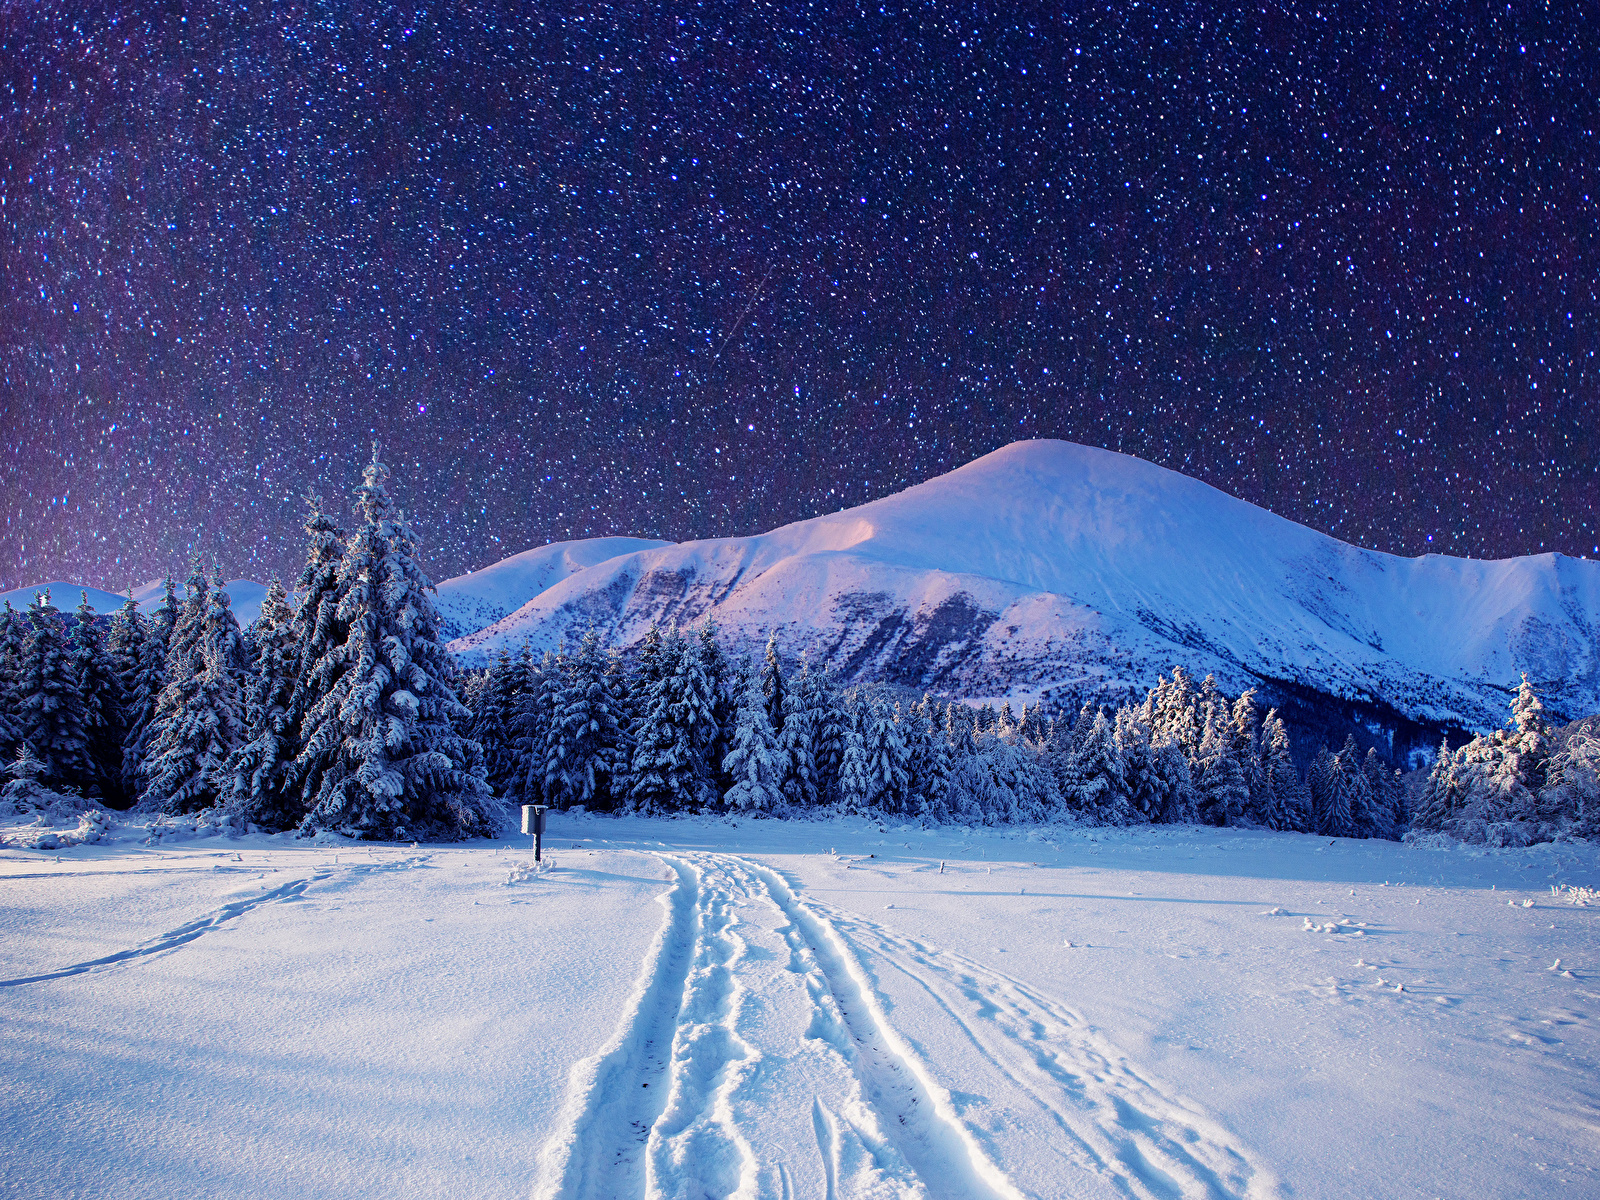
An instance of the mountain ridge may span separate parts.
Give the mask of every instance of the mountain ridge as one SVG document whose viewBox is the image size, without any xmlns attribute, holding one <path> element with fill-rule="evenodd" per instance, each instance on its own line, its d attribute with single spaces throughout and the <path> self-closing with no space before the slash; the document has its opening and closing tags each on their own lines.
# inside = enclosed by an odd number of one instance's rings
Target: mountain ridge
<svg viewBox="0 0 1600 1200">
<path fill-rule="evenodd" d="M 1579 716 L 1600 708 L 1595 631 L 1600 625 L 1600 564 L 1553 554 L 1498 560 L 1395 556 L 1345 544 L 1166 468 L 1111 451 L 1043 440 L 1016 443 L 886 498 L 746 537 L 684 542 L 621 555 L 567 576 L 503 619 L 452 643 L 469 664 L 525 638 L 542 650 L 593 625 L 615 644 L 628 645 L 653 623 L 716 620 L 734 646 L 751 649 L 773 631 L 786 654 L 822 663 L 848 680 L 874 678 L 972 696 L 1088 696 L 1140 690 L 1177 662 L 1235 688 L 1274 683 L 1392 712 L 1428 726 L 1476 729 L 1500 724 L 1503 698 L 1524 669 L 1541 683 L 1557 715 Z"/>
</svg>

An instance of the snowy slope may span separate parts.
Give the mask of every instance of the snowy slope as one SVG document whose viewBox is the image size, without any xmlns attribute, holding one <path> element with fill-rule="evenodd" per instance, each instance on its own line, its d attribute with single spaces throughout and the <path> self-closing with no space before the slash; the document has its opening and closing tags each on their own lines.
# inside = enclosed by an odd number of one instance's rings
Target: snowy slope
<svg viewBox="0 0 1600 1200">
<path fill-rule="evenodd" d="M 1282 681 L 1328 696 L 1380 704 L 1416 721 L 1481 728 L 1501 724 L 1510 687 L 1523 670 L 1542 685 L 1552 710 L 1574 716 L 1600 710 L 1600 564 L 1553 554 L 1492 562 L 1433 556 L 1406 559 L 1352 547 L 1144 460 L 1062 441 L 1018 442 L 947 474 L 876 502 L 749 537 L 699 541 L 634 552 L 572 574 L 489 628 L 453 644 L 470 663 L 526 638 L 543 649 L 593 623 L 615 642 L 631 643 L 654 622 L 716 620 L 732 642 L 756 646 L 774 629 L 786 654 L 808 656 L 849 678 L 872 678 L 975 696 L 1144 687 L 1177 662 L 1239 691 L 1260 679 Z"/>
<path fill-rule="evenodd" d="M 9 601 L 15 609 L 21 611 L 27 608 L 36 592 L 49 589 L 53 605 L 67 613 L 75 611 L 85 591 L 94 610 L 103 614 L 114 613 L 122 607 L 127 597 L 79 584 L 53 581 L 47 583 L 35 584 L 0 593 L 0 601 Z M 235 580 L 226 582 L 223 589 L 229 594 L 232 609 L 241 625 L 247 625 L 259 617 L 266 590 L 265 585 L 249 580 Z M 141 612 L 149 614 L 159 607 L 164 591 L 162 582 L 158 580 L 133 589 L 133 595 Z M 180 582 L 176 592 L 181 600 L 184 591 Z"/>
<path fill-rule="evenodd" d="M 1373 1197 L 1554 1200 L 1600 1193 L 1593 1082 L 1600 1057 L 1595 896 L 1556 886 L 1600 883 L 1594 847 L 1575 843 L 1499 852 L 1196 827 L 933 829 L 854 820 L 609 819 L 554 813 L 537 874 L 525 842 L 451 846 L 319 845 L 257 834 L 144 845 L 144 828 L 122 827 L 107 844 L 57 851 L 0 850 L 0 1173 L 15 1195 L 122 1197 L 290 1196 L 777 1200 L 1057 1200 L 1369 1200 Z"/>
<path fill-rule="evenodd" d="M 607 537 L 555 543 L 513 555 L 488 568 L 445 580 L 437 585 L 437 604 L 449 636 L 457 637 L 476 632 L 508 616 L 532 597 L 570 576 L 624 554 L 671 545 L 658 540 L 628 537 Z"/>
</svg>

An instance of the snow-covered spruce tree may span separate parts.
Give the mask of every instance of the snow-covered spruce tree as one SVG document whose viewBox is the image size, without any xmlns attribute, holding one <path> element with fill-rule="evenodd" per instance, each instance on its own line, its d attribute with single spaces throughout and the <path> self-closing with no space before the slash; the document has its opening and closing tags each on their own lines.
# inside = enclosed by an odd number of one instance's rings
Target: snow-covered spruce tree
<svg viewBox="0 0 1600 1200">
<path fill-rule="evenodd" d="M 772 811 L 783 802 L 782 783 L 785 767 L 785 756 L 773 731 L 768 714 L 768 700 L 763 690 L 761 676 L 746 663 L 741 702 L 737 710 L 731 743 L 723 765 L 726 774 L 734 781 L 723 799 L 729 807 L 749 811 Z"/>
<path fill-rule="evenodd" d="M 548 803 L 545 793 L 546 767 L 552 751 L 553 732 L 557 699 L 563 687 L 564 655 L 547 649 L 536 667 L 528 674 L 526 683 L 514 706 L 510 741 L 512 759 L 506 793 L 507 801 L 514 805 Z"/>
<path fill-rule="evenodd" d="M 1229 718 L 1231 748 L 1243 774 L 1248 796 L 1244 811 L 1240 815 L 1240 822 L 1246 824 L 1260 824 L 1254 815 L 1266 806 L 1266 767 L 1267 747 L 1263 737 L 1263 728 L 1256 702 L 1256 690 L 1250 687 L 1234 701 Z"/>
<path fill-rule="evenodd" d="M 1163 807 L 1157 792 L 1150 731 L 1140 717 L 1139 710 L 1131 706 L 1117 708 L 1113 720 L 1112 735 L 1115 740 L 1125 794 L 1137 821 L 1146 822 L 1158 821 Z M 1063 800 L 1071 807 L 1072 799 L 1064 794 Z"/>
<path fill-rule="evenodd" d="M 781 786 L 785 801 L 796 807 L 810 809 L 820 802 L 821 792 L 816 752 L 817 730 L 820 716 L 814 701 L 822 694 L 812 677 L 808 665 L 803 664 L 799 673 L 791 681 L 784 698 L 783 731 L 778 740 L 783 770 Z"/>
<path fill-rule="evenodd" d="M 1321 783 L 1318 834 L 1331 837 L 1359 837 L 1357 821 L 1360 802 L 1357 787 L 1360 776 L 1358 766 L 1347 761 L 1343 755 L 1329 754 L 1325 749 L 1318 755 L 1322 762 L 1319 776 Z"/>
<path fill-rule="evenodd" d="M 1563 838 L 1600 839 L 1600 740 L 1580 728 L 1569 735 L 1548 760 L 1545 784 L 1538 796 L 1539 839 L 1544 840 Z"/>
<path fill-rule="evenodd" d="M 87 592 L 83 590 L 73 626 L 73 669 L 84 712 L 85 732 L 93 772 L 85 790 L 110 802 L 120 802 L 121 741 L 124 732 L 122 695 L 116 670 L 106 645 L 96 610 L 89 604 Z"/>
<path fill-rule="evenodd" d="M 1412 828 L 1420 832 L 1440 832 L 1458 809 L 1462 799 L 1462 787 L 1455 769 L 1455 757 L 1448 745 L 1448 739 L 1442 739 L 1427 780 L 1412 817 Z"/>
<path fill-rule="evenodd" d="M 703 750 L 709 742 L 712 709 L 704 687 L 698 644 L 673 630 L 656 647 L 650 675 L 644 678 L 640 705 L 642 714 L 633 733 L 633 749 L 629 775 L 629 805 L 635 812 L 664 813 L 694 810 L 709 801 L 712 789 Z"/>
<path fill-rule="evenodd" d="M 504 797 L 509 794 L 518 759 L 514 746 L 514 726 L 517 707 L 527 680 L 523 677 L 523 661 L 513 657 L 508 647 L 502 646 L 496 659 L 487 672 L 473 704 L 468 705 L 472 712 L 470 735 L 482 749 L 487 781 L 497 795 Z"/>
<path fill-rule="evenodd" d="M 866 814 L 874 801 L 872 776 L 861 725 L 866 717 L 854 697 L 847 696 L 841 710 L 838 724 L 842 745 L 837 774 L 836 803 L 841 812 L 849 814 Z"/>
<path fill-rule="evenodd" d="M 592 626 L 581 640 L 577 653 L 569 659 L 552 715 L 553 744 L 560 748 L 547 761 L 546 797 L 563 811 L 575 805 L 612 807 L 615 797 L 615 781 L 623 769 L 625 752 L 617 674 L 613 660 L 601 650 L 598 636 Z"/>
<path fill-rule="evenodd" d="M 293 649 L 295 688 L 289 707 L 289 740 L 295 748 L 296 764 L 289 772 L 301 794 L 300 807 L 304 813 L 309 796 L 297 762 L 303 742 L 303 722 L 306 714 L 328 695 L 343 667 L 343 657 L 334 651 L 347 640 L 347 629 L 339 617 L 339 607 L 347 588 L 339 573 L 348 537 L 324 507 L 321 496 L 308 492 L 305 498 L 308 508 L 303 528 L 307 536 L 305 561 L 294 588 Z"/>
<path fill-rule="evenodd" d="M 1425 797 L 1418 814 L 1418 828 L 1426 828 L 1436 819 L 1442 831 L 1469 843 L 1500 845 L 1526 845 L 1540 837 L 1541 805 L 1537 795 L 1546 780 L 1551 745 L 1538 697 L 1525 677 L 1512 703 L 1513 715 L 1507 727 L 1473 739 L 1454 753 L 1452 765 L 1456 787 L 1449 817 L 1439 816 L 1437 797 Z"/>
<path fill-rule="evenodd" d="M 947 810 L 951 773 L 951 765 L 949 747 L 942 730 L 935 720 L 934 702 L 926 693 L 920 702 L 912 708 L 905 725 L 912 799 L 912 811 L 925 820 L 939 820 Z"/>
<path fill-rule="evenodd" d="M 760 675 L 760 683 L 767 705 L 769 720 L 775 733 L 781 734 L 788 688 L 776 646 L 776 632 L 769 634 Z"/>
<path fill-rule="evenodd" d="M 327 830 L 370 839 L 453 839 L 497 833 L 479 747 L 462 733 L 470 717 L 453 692 L 454 665 L 440 639 L 440 620 L 430 594 L 432 585 L 415 560 L 415 536 L 387 492 L 388 471 L 375 447 L 356 494 L 361 524 L 349 540 L 337 572 L 337 586 L 342 592 L 332 621 L 345 632 L 344 643 L 330 646 L 310 670 L 327 688 L 304 714 L 300 753 L 295 768 L 309 803 L 300 829 L 305 833 Z"/>
<path fill-rule="evenodd" d="M 252 628 L 255 653 L 252 673 L 244 697 L 244 740 L 229 764 L 230 806 L 249 820 L 274 831 L 295 827 L 303 815 L 300 791 L 294 784 L 292 768 L 296 755 L 292 706 L 297 680 L 297 641 L 293 609 L 282 583 L 275 578 L 269 584 L 260 615 Z"/>
<path fill-rule="evenodd" d="M 1096 709 L 1074 734 L 1072 747 L 1055 774 L 1062 799 L 1069 809 L 1088 821 L 1099 824 L 1124 825 L 1134 822 L 1136 810 L 1129 801 L 1124 761 L 1111 723 L 1102 710 Z"/>
<path fill-rule="evenodd" d="M 1388 840 L 1397 840 L 1404 827 L 1403 804 L 1403 789 L 1394 770 L 1381 760 L 1375 748 L 1370 748 L 1360 766 L 1366 791 L 1366 836 Z"/>
<path fill-rule="evenodd" d="M 59 611 L 51 603 L 49 590 L 35 594 L 27 613 L 28 625 L 16 679 L 19 741 L 26 742 L 42 767 L 38 777 L 41 785 L 55 790 L 67 785 L 85 792 L 99 776 L 90 753 L 88 721 L 73 659 L 73 647 L 67 639 Z"/>
<path fill-rule="evenodd" d="M 1214 695 L 1205 704 L 1205 732 L 1196 757 L 1200 817 L 1206 823 L 1219 826 L 1239 825 L 1246 812 L 1251 799 L 1244 767 L 1234 749 L 1227 703 Z M 1209 675 L 1206 680 L 1207 691 L 1214 689 Z"/>
<path fill-rule="evenodd" d="M 26 619 L 12 607 L 8 600 L 0 610 L 0 761 L 9 762 L 15 758 L 20 748 L 20 709 L 17 681 L 22 655 Z"/>
<path fill-rule="evenodd" d="M 124 710 L 124 725 L 127 720 L 126 712 L 135 693 L 147 634 L 147 623 L 139 611 L 131 592 L 118 611 L 112 616 L 105 645 L 106 652 Z M 119 770 L 121 750 L 119 746 Z"/>
<path fill-rule="evenodd" d="M 160 696 L 168 681 L 166 666 L 172 631 L 176 625 L 179 609 L 173 578 L 164 578 L 164 599 L 146 623 L 144 637 L 131 685 L 125 688 L 125 723 L 121 775 L 123 792 L 137 804 L 142 798 L 145 785 L 144 765 L 147 755 L 151 730 Z"/>
<path fill-rule="evenodd" d="M 839 799 L 839 782 L 846 745 L 849 721 L 845 703 L 831 676 L 825 671 L 807 672 L 808 689 L 805 708 L 812 714 L 814 756 L 818 802 L 826 805 Z"/>
<path fill-rule="evenodd" d="M 147 811 L 186 813 L 214 807 L 231 798 L 233 778 L 228 766 L 245 733 L 241 676 L 247 675 L 243 637 L 227 593 L 207 580 L 197 563 L 186 586 L 188 590 L 172 634 L 166 665 L 167 684 L 158 698 L 155 714 L 149 725 L 143 772 L 145 784 L 140 806 Z"/>
<path fill-rule="evenodd" d="M 742 695 L 742 681 L 737 670 L 724 653 L 718 638 L 718 627 L 714 621 L 706 620 L 699 629 L 701 662 L 709 684 L 715 730 L 706 751 L 713 789 L 718 796 L 723 795 L 734 781 L 723 772 L 723 763 L 730 747 L 738 708 Z"/>
<path fill-rule="evenodd" d="M 1257 823 L 1269 829 L 1281 831 L 1307 831 L 1310 827 L 1310 806 L 1304 783 L 1293 761 L 1286 727 L 1274 711 L 1269 713 L 1263 725 L 1263 740 L 1266 750 L 1263 766 L 1263 799 L 1260 807 L 1252 814 Z"/>
<path fill-rule="evenodd" d="M 870 781 L 871 803 L 883 812 L 897 815 L 907 813 L 910 803 L 909 754 L 900 729 L 900 712 L 881 698 L 870 696 L 862 709 L 862 735 Z"/>
</svg>

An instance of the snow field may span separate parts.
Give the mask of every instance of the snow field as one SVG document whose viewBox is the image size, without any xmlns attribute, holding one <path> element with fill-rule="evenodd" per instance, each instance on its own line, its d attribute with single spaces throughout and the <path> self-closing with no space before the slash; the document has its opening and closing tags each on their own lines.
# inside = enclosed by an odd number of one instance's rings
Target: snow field
<svg viewBox="0 0 1600 1200">
<path fill-rule="evenodd" d="M 830 1197 L 1567 1197 L 1600 1193 L 1600 953 L 1595 922 L 1596 850 L 1577 844 L 1495 852 L 1194 828 L 931 831 L 862 821 L 623 820 L 552 814 L 545 871 L 528 872 L 526 843 L 463 847 L 316 846 L 257 836 L 144 848 L 126 828 L 101 845 L 0 855 L 0 1174 L 19 1195 L 251 1196 Z"/>
<path fill-rule="evenodd" d="M 254 836 L 221 850 L 119 851 L 88 862 L 62 863 L 56 878 L 0 881 L 5 980 L 53 972 L 138 947 L 155 952 L 61 978 L 0 988 L 0 1175 L 15 1195 L 104 1197 L 527 1196 L 536 1154 L 563 1099 L 569 1067 L 609 1038 L 656 926 L 652 901 L 662 885 L 638 854 L 585 854 L 538 881 L 506 888 L 507 867 L 528 855 L 525 847 L 299 849 Z"/>
</svg>

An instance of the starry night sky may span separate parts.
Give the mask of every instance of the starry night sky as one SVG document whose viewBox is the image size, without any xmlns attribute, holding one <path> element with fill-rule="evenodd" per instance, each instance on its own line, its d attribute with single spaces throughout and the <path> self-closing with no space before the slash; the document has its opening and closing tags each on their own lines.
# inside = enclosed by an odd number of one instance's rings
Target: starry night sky
<svg viewBox="0 0 1600 1200">
<path fill-rule="evenodd" d="M 1580 5 L 1427 3 L 1004 5 L 651 4 L 387 7 L 358 3 L 34 3 L 0 2 L 0 588 L 57 576 L 117 588 L 180 569 L 194 545 L 235 576 L 297 571 L 306 488 L 344 505 L 372 437 L 381 439 L 437 579 L 553 539 L 621 533 L 681 538 L 750 533 L 887 494 L 1024 436 L 1061 437 L 1142 455 L 1350 542 L 1404 554 L 1598 553 L 1600 23 Z"/>
</svg>

